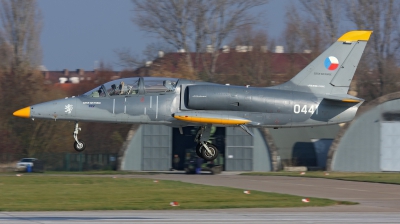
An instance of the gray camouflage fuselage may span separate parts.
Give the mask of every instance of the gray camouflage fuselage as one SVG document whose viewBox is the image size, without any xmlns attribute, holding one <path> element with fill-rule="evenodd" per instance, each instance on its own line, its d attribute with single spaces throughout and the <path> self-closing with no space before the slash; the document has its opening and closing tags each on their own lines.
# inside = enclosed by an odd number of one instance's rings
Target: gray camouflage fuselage
<svg viewBox="0 0 400 224">
<path fill-rule="evenodd" d="M 176 113 L 182 112 L 195 116 L 204 116 L 211 114 L 240 117 L 251 121 L 247 126 L 262 127 L 286 127 L 323 125 L 346 122 L 352 120 L 361 103 L 346 103 L 324 99 L 323 95 L 286 90 L 265 88 L 220 85 L 209 83 L 199 82 L 180 79 L 174 91 L 161 93 L 143 94 L 124 96 L 115 96 L 99 97 L 81 96 L 52 101 L 31 106 L 31 117 L 58 120 L 105 122 L 120 123 L 162 124 L 174 127 L 179 127 L 195 125 L 202 125 L 177 120 L 172 116 Z M 65 109 L 69 105 L 73 108 L 70 112 Z M 214 124 L 219 126 L 224 124 Z"/>
</svg>

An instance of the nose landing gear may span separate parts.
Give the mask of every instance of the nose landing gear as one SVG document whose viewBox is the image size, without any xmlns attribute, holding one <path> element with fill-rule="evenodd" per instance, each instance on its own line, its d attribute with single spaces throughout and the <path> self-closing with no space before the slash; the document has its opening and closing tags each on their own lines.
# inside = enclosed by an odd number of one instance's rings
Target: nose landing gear
<svg viewBox="0 0 400 224">
<path fill-rule="evenodd" d="M 73 133 L 73 136 L 75 140 L 74 145 L 75 150 L 79 152 L 82 152 L 85 148 L 86 146 L 84 142 L 80 139 L 78 139 L 78 132 L 82 129 L 78 126 L 78 122 L 76 122 L 75 125 L 75 129 Z"/>
<path fill-rule="evenodd" d="M 216 159 L 218 156 L 218 150 L 216 146 L 208 142 L 207 142 L 209 138 L 211 129 L 211 125 L 206 125 L 208 126 L 202 126 L 199 130 L 195 138 L 195 142 L 197 142 L 198 143 L 196 147 L 196 154 L 200 157 L 208 161 L 212 161 Z"/>
</svg>

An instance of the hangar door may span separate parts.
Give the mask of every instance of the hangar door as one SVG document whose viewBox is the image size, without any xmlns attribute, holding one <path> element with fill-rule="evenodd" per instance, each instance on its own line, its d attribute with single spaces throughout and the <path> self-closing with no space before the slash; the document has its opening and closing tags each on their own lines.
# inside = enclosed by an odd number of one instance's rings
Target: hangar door
<svg viewBox="0 0 400 224">
<path fill-rule="evenodd" d="M 380 155 L 380 167 L 382 171 L 400 171 L 400 122 L 382 122 L 380 131 L 381 135 L 380 150 L 381 150 Z"/>
<path fill-rule="evenodd" d="M 226 130 L 226 148 L 225 159 L 226 163 L 225 170 L 228 171 L 253 171 L 253 137 L 238 128 L 227 127 Z"/>
<path fill-rule="evenodd" d="M 168 171 L 171 167 L 172 132 L 172 129 L 169 127 L 161 125 L 143 125 L 143 135 L 142 137 L 143 143 L 142 153 L 143 157 L 142 170 L 145 171 Z"/>
</svg>

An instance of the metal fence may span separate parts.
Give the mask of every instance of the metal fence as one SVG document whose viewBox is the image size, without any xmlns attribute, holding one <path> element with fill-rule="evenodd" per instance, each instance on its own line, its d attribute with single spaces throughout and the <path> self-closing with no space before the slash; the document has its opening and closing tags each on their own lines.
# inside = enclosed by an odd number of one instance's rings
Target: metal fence
<svg viewBox="0 0 400 224">
<path fill-rule="evenodd" d="M 5 172 L 14 171 L 16 167 L 17 162 L 24 158 L 36 158 L 44 164 L 44 171 L 78 171 L 101 170 L 117 170 L 118 166 L 118 154 L 97 154 L 75 153 L 41 153 L 36 155 L 28 156 L 22 154 L 4 153 L 0 153 L 0 172 Z"/>
</svg>

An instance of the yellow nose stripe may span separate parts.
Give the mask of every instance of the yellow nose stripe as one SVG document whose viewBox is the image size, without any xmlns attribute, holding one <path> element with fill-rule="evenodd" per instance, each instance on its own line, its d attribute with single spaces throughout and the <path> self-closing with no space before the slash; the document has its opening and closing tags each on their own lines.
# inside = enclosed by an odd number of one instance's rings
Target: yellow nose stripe
<svg viewBox="0 0 400 224">
<path fill-rule="evenodd" d="M 13 115 L 18 117 L 29 118 L 30 116 L 30 107 L 25 107 L 25 108 L 18 110 L 13 113 Z"/>
</svg>

